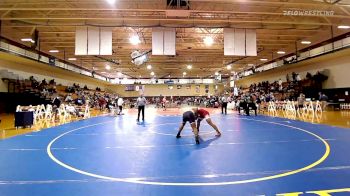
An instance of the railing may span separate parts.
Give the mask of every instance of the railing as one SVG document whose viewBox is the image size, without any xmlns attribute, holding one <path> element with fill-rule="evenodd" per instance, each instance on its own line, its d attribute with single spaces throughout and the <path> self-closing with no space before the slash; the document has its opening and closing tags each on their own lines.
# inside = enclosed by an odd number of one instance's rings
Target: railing
<svg viewBox="0 0 350 196">
<path fill-rule="evenodd" d="M 292 63 L 297 62 L 311 58 L 324 54 L 334 51 L 349 47 L 350 45 L 350 37 L 346 37 L 346 38 L 341 39 L 331 43 L 303 52 L 302 51 L 297 58 L 296 55 L 290 56 L 289 57 L 282 60 L 280 60 L 264 65 L 255 69 L 255 72 L 262 72 L 270 70 L 291 63 L 284 63 L 291 61 L 294 57 L 295 61 Z M 241 72 L 241 76 L 248 76 L 253 74 L 255 73 L 251 70 Z"/>
<path fill-rule="evenodd" d="M 115 78 L 117 79 L 111 79 L 111 83 L 116 84 L 133 84 L 137 83 L 146 84 L 163 84 L 174 85 L 193 84 L 214 84 L 217 82 L 213 79 L 170 79 L 172 80 L 166 79 L 130 79 L 124 78 L 126 79 L 121 79 Z"/>
<path fill-rule="evenodd" d="M 41 52 L 33 50 L 30 50 L 24 46 L 20 47 L 20 44 L 17 43 L 18 46 L 14 45 L 14 42 L 13 44 L 9 43 L 14 41 L 7 40 L 6 38 L 1 38 L 0 45 L 0 49 L 27 58 L 41 62 L 46 64 L 50 64 L 50 66 L 52 66 L 49 61 L 50 57 L 47 55 Z M 84 75 L 92 77 L 92 73 L 88 70 L 69 63 L 63 61 L 54 57 L 51 57 L 55 59 L 55 61 L 54 66 L 67 70 L 75 72 Z M 109 79 L 103 76 L 101 76 L 96 74 L 95 73 L 94 78 L 105 81 L 109 81 Z"/>
</svg>

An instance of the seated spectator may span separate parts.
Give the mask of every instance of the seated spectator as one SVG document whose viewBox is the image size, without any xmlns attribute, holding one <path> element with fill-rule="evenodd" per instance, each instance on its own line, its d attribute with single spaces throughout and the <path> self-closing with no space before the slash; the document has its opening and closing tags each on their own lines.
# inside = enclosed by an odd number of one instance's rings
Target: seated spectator
<svg viewBox="0 0 350 196">
<path fill-rule="evenodd" d="M 56 88 L 56 86 L 54 86 L 48 89 L 49 94 L 50 93 L 57 93 Z"/>
<path fill-rule="evenodd" d="M 47 84 L 46 79 L 43 79 L 41 83 L 42 86 L 46 86 Z"/>
<path fill-rule="evenodd" d="M 73 101 L 72 94 L 70 93 L 68 94 L 67 95 L 64 101 L 66 102 L 70 102 Z"/>
<path fill-rule="evenodd" d="M 69 104 L 70 105 L 66 105 L 66 111 L 71 114 L 78 116 L 79 115 L 78 112 L 75 107 Z"/>
<path fill-rule="evenodd" d="M 80 106 L 84 105 L 83 100 L 80 98 L 76 98 L 78 99 L 75 99 L 74 103 L 79 106 Z"/>
<path fill-rule="evenodd" d="M 43 88 L 41 92 L 42 95 L 46 97 L 48 94 L 49 93 L 47 89 L 45 88 Z"/>
<path fill-rule="evenodd" d="M 56 96 L 53 101 L 54 102 L 52 102 L 55 107 L 56 105 L 56 108 L 59 108 L 61 104 L 61 98 L 58 96 Z"/>
<path fill-rule="evenodd" d="M 247 95 L 246 98 L 247 107 L 246 108 L 246 114 L 247 116 L 251 115 L 249 113 L 250 107 L 253 111 L 254 110 L 256 116 L 257 114 L 257 109 L 255 101 L 253 99 L 252 95 Z"/>
</svg>

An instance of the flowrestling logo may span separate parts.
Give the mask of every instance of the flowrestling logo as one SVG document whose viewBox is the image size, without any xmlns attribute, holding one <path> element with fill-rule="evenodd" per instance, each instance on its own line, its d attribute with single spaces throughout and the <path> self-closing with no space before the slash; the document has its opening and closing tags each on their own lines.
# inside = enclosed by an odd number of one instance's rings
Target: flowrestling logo
<svg viewBox="0 0 350 196">
<path fill-rule="evenodd" d="M 332 16 L 334 15 L 334 11 L 322 10 L 283 10 L 283 15 L 288 16 Z"/>
</svg>

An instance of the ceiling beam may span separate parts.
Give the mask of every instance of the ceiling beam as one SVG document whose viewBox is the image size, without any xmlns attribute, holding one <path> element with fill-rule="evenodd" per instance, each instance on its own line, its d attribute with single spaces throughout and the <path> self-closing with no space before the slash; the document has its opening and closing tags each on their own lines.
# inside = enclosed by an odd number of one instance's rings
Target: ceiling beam
<svg viewBox="0 0 350 196">
<path fill-rule="evenodd" d="M 46 18 L 38 17 L 31 17 L 4 17 L 0 19 L 4 21 L 9 20 L 22 20 L 20 21 L 29 20 L 43 20 L 47 21 L 58 20 L 78 20 L 87 21 L 91 20 L 110 21 L 153 21 L 182 22 L 186 22 L 191 24 L 195 24 L 196 22 L 209 24 L 212 23 L 217 22 L 225 23 L 220 25 L 220 27 L 229 27 L 228 23 L 241 23 L 239 24 L 245 23 L 268 24 L 273 24 L 292 25 L 290 24 L 299 25 L 311 25 L 328 26 L 335 25 L 343 23 L 336 23 L 330 24 L 326 22 L 316 22 L 291 21 L 259 20 L 254 20 L 220 19 L 202 19 L 192 18 L 188 19 L 172 18 L 149 18 L 141 17 L 143 18 L 133 17 L 111 18 L 89 17 L 78 17 L 74 18 L 70 17 L 44 17 Z M 137 27 L 148 27 L 148 25 L 141 24 Z M 30 21 L 26 21 L 29 22 L 34 23 L 36 22 Z M 128 26 L 126 23 L 122 26 Z M 104 26 L 100 24 L 99 26 Z M 76 24 L 72 26 L 77 26 Z M 107 27 L 111 25 L 106 25 Z M 174 25 L 175 27 L 179 25 Z M 86 24 L 81 26 L 87 25 Z M 110 26 L 112 27 L 115 25 Z M 38 25 L 40 24 L 35 24 Z"/>
<path fill-rule="evenodd" d="M 123 12 L 146 12 L 144 13 L 151 12 L 151 13 L 158 12 L 164 16 L 166 15 L 165 13 L 169 10 L 165 9 L 127 9 L 105 8 L 20 8 L 16 7 L 8 8 L 1 8 L 0 6 L 0 11 L 21 11 L 21 14 L 25 13 L 25 11 L 63 11 L 67 12 L 71 11 L 74 13 L 78 14 L 80 13 L 76 11 L 104 11 L 115 12 L 119 14 Z M 200 13 L 209 14 L 207 13 L 214 14 L 220 14 L 241 15 L 245 15 L 249 16 L 258 15 L 284 16 L 283 10 L 282 12 L 257 11 L 230 11 L 208 10 L 188 10 L 192 15 L 193 18 L 193 14 L 202 14 Z M 310 15 L 306 17 L 317 18 L 321 18 L 325 17 L 330 18 L 336 18 L 345 19 L 343 18 L 349 19 L 350 17 L 349 15 L 339 15 L 336 14 L 332 15 L 325 16 L 317 15 Z M 306 16 L 301 16 L 304 17 Z"/>
</svg>

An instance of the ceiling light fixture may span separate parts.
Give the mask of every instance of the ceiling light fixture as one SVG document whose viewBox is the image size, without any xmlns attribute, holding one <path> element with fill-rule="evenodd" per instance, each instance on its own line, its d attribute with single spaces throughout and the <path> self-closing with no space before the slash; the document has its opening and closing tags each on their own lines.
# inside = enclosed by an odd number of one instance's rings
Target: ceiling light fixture
<svg viewBox="0 0 350 196">
<path fill-rule="evenodd" d="M 68 58 L 68 60 L 73 61 L 78 60 L 75 58 Z"/>
<path fill-rule="evenodd" d="M 22 38 L 21 41 L 25 42 L 29 42 L 34 43 L 36 42 L 31 38 Z"/>
<path fill-rule="evenodd" d="M 50 53 L 58 53 L 60 51 L 58 50 L 49 50 Z"/>
<path fill-rule="evenodd" d="M 338 26 L 338 29 L 350 29 L 350 26 L 345 25 L 342 25 Z"/>
<path fill-rule="evenodd" d="M 106 65 L 105 68 L 106 70 L 110 70 L 111 68 L 111 66 L 110 65 Z"/>
<path fill-rule="evenodd" d="M 215 72 L 215 75 L 218 76 L 219 74 L 219 72 Z"/>
<path fill-rule="evenodd" d="M 140 43 L 141 43 L 140 39 L 138 35 L 134 35 L 130 37 L 129 40 L 131 44 L 136 45 Z"/>
<path fill-rule="evenodd" d="M 301 41 L 301 44 L 307 45 L 311 44 L 311 41 Z"/>
<path fill-rule="evenodd" d="M 264 58 L 261 58 L 260 61 L 267 61 L 269 59 Z"/>
<path fill-rule="evenodd" d="M 231 70 L 232 69 L 232 65 L 228 65 L 226 66 L 227 70 Z"/>
<path fill-rule="evenodd" d="M 151 72 L 150 75 L 153 76 L 156 74 L 153 72 Z"/>
<path fill-rule="evenodd" d="M 152 69 L 152 65 L 147 65 L 147 69 L 150 70 Z"/>
<path fill-rule="evenodd" d="M 187 65 L 187 69 L 190 70 L 192 69 L 192 65 Z"/>
<path fill-rule="evenodd" d="M 117 0 L 105 0 L 110 4 L 114 4 L 116 1 Z"/>
<path fill-rule="evenodd" d="M 214 39 L 210 36 L 206 36 L 203 40 L 205 44 L 205 45 L 210 46 L 214 43 Z"/>
<path fill-rule="evenodd" d="M 285 54 L 285 51 L 278 51 L 277 54 Z"/>
<path fill-rule="evenodd" d="M 183 72 L 183 76 L 187 75 L 187 73 L 185 72 Z"/>
</svg>

